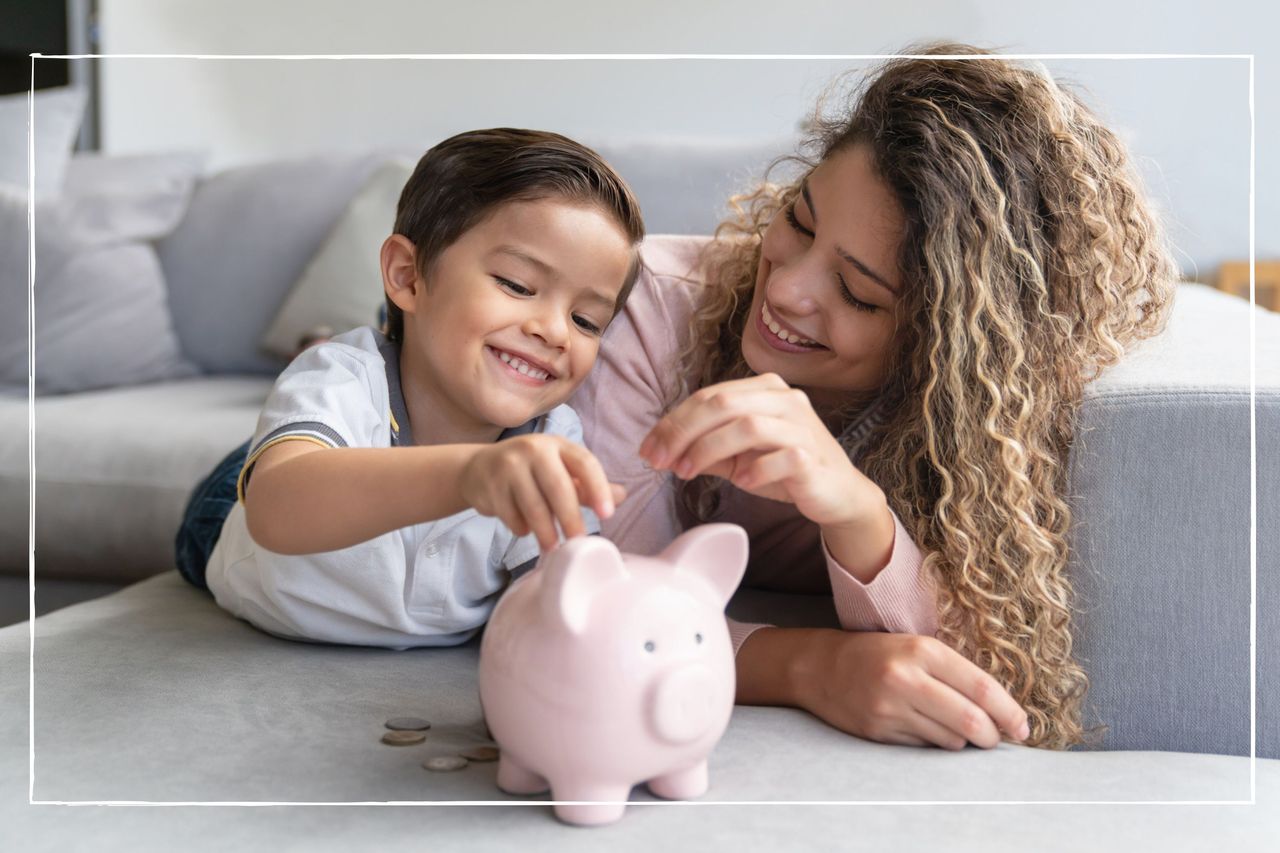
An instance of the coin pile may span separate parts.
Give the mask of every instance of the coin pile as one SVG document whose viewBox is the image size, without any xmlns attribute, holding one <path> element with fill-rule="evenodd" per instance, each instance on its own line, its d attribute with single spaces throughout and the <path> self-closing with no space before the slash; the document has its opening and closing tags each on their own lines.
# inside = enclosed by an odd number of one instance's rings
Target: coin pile
<svg viewBox="0 0 1280 853">
<path fill-rule="evenodd" d="M 385 744 L 397 746 L 408 746 L 423 743 L 427 737 L 425 732 L 431 728 L 431 722 L 417 717 L 396 717 L 387 720 L 384 725 L 387 730 L 382 736 L 381 741 Z M 422 765 L 425 769 L 435 772 L 449 772 L 463 769 L 473 762 L 489 762 L 499 759 L 499 750 L 493 746 L 479 746 L 466 749 L 455 755 L 436 756 L 428 759 Z"/>
</svg>

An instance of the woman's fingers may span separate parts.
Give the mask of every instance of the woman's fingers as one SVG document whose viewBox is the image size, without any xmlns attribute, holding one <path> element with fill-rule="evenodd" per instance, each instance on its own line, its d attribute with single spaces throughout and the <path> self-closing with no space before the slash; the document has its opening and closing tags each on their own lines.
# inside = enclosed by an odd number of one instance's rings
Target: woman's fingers
<svg viewBox="0 0 1280 853">
<path fill-rule="evenodd" d="M 915 712 L 934 725 L 917 727 L 918 733 L 934 743 L 947 748 L 960 748 L 966 742 L 985 748 L 992 748 L 1000 744 L 1000 733 L 988 712 L 946 684 L 933 678 L 926 677 L 919 693 L 912 701 Z"/>
<path fill-rule="evenodd" d="M 794 425 L 777 418 L 756 414 L 748 414 L 731 420 L 704 433 L 690 444 L 681 457 L 673 460 L 672 470 L 678 476 L 686 480 L 706 472 L 710 469 L 725 470 L 717 465 L 751 451 L 773 451 L 796 439 Z M 741 467 L 736 464 L 727 469 L 735 475 Z"/>
<path fill-rule="evenodd" d="M 805 473 L 806 456 L 804 451 L 794 447 L 787 447 L 761 455 L 748 463 L 738 466 L 731 480 L 739 488 L 757 490 L 792 478 Z"/>
<path fill-rule="evenodd" d="M 964 737 L 927 716 L 917 711 L 911 714 L 908 721 L 911 730 L 920 745 L 930 745 L 949 750 L 956 751 L 964 749 L 968 742 Z M 904 737 L 913 737 L 910 733 Z"/>
<path fill-rule="evenodd" d="M 813 411 L 804 393 L 790 388 L 772 373 L 708 386 L 690 396 L 661 419 L 641 444 L 640 455 L 656 468 L 665 468 L 683 456 L 691 444 L 709 431 L 737 418 L 751 414 L 780 417 L 788 417 Z"/>
<path fill-rule="evenodd" d="M 949 688 L 951 694 L 962 698 L 967 705 L 958 707 L 955 702 L 949 703 L 951 714 L 950 720 L 939 720 L 959 733 L 968 734 L 952 723 L 974 727 L 965 712 L 957 715 L 957 708 L 962 707 L 967 713 L 972 708 L 979 710 L 982 718 L 1015 740 L 1023 740 L 1029 735 L 1026 712 L 993 677 L 943 643 L 937 643 L 940 653 L 928 656 L 924 663 L 925 670 L 939 682 Z M 937 715 L 929 714 L 937 719 Z"/>
</svg>

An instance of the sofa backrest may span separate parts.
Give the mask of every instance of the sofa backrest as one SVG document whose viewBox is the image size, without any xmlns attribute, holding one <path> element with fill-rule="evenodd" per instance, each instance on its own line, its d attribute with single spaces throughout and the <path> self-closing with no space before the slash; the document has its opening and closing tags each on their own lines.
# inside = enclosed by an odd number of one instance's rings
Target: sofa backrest
<svg viewBox="0 0 1280 853">
<path fill-rule="evenodd" d="M 379 150 L 354 154 L 335 154 L 239 167 L 205 178 L 196 189 L 185 217 L 176 230 L 157 245 L 167 282 L 174 325 L 185 355 L 208 373 L 275 374 L 285 365 L 260 349 L 261 340 L 280 306 L 351 200 L 381 163 L 394 157 L 418 158 L 422 151 Z M 649 233 L 711 233 L 724 214 L 728 197 L 757 181 L 770 161 L 796 147 L 790 138 L 745 141 L 650 139 L 630 142 L 596 142 L 592 146 L 627 179 L 639 199 Z"/>
</svg>

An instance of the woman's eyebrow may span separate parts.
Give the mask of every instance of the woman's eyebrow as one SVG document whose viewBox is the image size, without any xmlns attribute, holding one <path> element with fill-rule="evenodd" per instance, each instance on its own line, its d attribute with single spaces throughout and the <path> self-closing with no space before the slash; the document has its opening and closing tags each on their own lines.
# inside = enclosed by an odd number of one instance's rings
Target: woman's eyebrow
<svg viewBox="0 0 1280 853">
<path fill-rule="evenodd" d="M 851 265 L 866 277 L 879 284 L 897 298 L 899 291 L 885 279 L 844 249 L 837 245 L 835 249 L 838 256 Z M 801 193 L 812 217 L 816 229 L 818 222 L 818 216 L 809 192 L 807 179 L 801 183 Z"/>
<path fill-rule="evenodd" d="M 880 285 L 892 294 L 895 298 L 899 295 L 897 290 L 884 279 L 850 254 L 840 247 L 836 245 L 835 249 L 837 254 L 845 261 L 854 267 L 865 276 Z"/>
</svg>

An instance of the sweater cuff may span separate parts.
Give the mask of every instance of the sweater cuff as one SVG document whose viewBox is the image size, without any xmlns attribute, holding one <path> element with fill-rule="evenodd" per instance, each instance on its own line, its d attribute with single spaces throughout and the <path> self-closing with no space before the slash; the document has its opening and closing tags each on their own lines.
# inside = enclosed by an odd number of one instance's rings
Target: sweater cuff
<svg viewBox="0 0 1280 853">
<path fill-rule="evenodd" d="M 755 631 L 761 628 L 773 626 L 766 623 L 744 623 L 731 619 L 727 619 L 732 646 L 735 657 L 745 640 Z"/>
<path fill-rule="evenodd" d="M 832 586 L 833 596 L 842 627 L 847 630 L 869 630 L 931 635 L 937 631 L 936 597 L 932 588 L 922 571 L 923 555 L 892 509 L 895 536 L 889 561 L 870 583 L 863 584 L 834 559 L 823 537 L 822 546 Z"/>
</svg>

